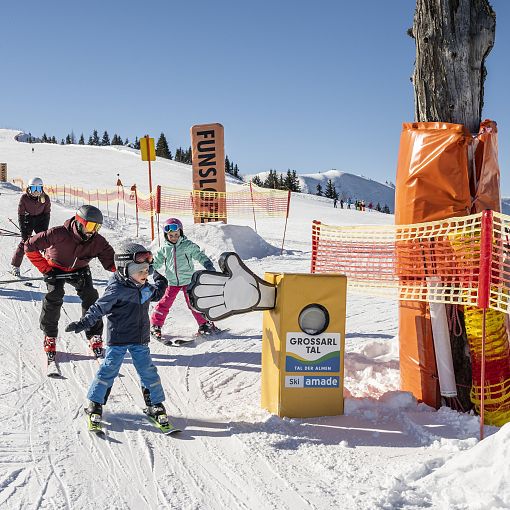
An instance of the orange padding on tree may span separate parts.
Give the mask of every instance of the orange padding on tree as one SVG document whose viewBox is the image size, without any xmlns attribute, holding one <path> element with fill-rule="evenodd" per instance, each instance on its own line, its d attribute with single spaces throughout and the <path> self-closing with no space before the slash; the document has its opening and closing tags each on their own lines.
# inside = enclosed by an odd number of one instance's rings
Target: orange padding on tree
<svg viewBox="0 0 510 510">
<path fill-rule="evenodd" d="M 467 166 L 467 147 L 471 139 L 470 134 L 463 125 L 437 122 L 403 123 L 400 141 L 396 182 L 395 224 L 420 223 L 469 214 L 471 202 Z M 400 363 L 409 368 L 401 376 L 402 387 L 412 391 L 417 398 L 434 407 L 439 405 L 438 379 L 430 375 L 436 376 L 436 366 L 433 347 L 430 319 L 422 313 L 420 320 L 427 322 L 427 327 L 419 326 L 416 311 L 410 311 L 408 305 L 401 304 L 399 328 L 408 332 L 405 336 L 400 333 Z"/>
</svg>

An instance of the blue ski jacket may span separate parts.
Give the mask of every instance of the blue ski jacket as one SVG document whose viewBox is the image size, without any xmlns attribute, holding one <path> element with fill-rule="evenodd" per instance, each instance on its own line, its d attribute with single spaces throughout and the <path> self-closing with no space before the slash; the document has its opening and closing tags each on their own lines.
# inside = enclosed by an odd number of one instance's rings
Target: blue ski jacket
<svg viewBox="0 0 510 510">
<path fill-rule="evenodd" d="M 167 287 L 167 279 L 156 271 L 153 274 L 155 285 L 147 283 L 140 287 L 136 286 L 133 282 L 116 272 L 110 279 L 104 293 L 87 311 L 78 323 L 88 329 L 104 316 L 107 316 L 107 331 L 106 340 L 108 346 L 130 344 L 147 344 L 150 340 L 150 330 L 149 307 L 151 301 L 159 301 L 163 296 Z"/>
</svg>

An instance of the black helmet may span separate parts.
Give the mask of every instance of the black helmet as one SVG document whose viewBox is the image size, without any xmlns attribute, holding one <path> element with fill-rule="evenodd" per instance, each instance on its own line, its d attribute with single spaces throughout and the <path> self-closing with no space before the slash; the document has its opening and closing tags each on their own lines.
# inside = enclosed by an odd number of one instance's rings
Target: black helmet
<svg viewBox="0 0 510 510">
<path fill-rule="evenodd" d="M 151 273 L 153 257 L 151 251 L 140 244 L 126 241 L 114 255 L 114 259 L 117 270 L 121 275 L 127 278 L 128 274 L 127 268 L 130 263 L 141 263 L 146 262 L 150 264 L 149 272 Z"/>
<path fill-rule="evenodd" d="M 82 236 L 89 237 L 96 233 L 102 225 L 103 221 L 103 216 L 100 210 L 94 206 L 90 205 L 82 205 L 75 214 L 75 218 L 78 230 Z"/>
</svg>

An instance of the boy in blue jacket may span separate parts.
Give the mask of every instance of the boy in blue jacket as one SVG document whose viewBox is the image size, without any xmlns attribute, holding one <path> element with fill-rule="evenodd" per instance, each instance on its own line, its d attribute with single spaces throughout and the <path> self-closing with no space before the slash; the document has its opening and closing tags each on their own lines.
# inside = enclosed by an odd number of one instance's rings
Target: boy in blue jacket
<svg viewBox="0 0 510 510">
<path fill-rule="evenodd" d="M 152 269 L 153 254 L 141 245 L 127 242 L 115 256 L 116 272 L 110 279 L 103 295 L 93 304 L 79 321 L 70 323 L 65 330 L 78 333 L 87 329 L 102 317 L 107 315 L 107 346 L 104 360 L 90 386 L 87 396 L 90 402 L 85 410 L 93 424 L 99 424 L 102 416 L 102 405 L 106 403 L 114 381 L 120 370 L 125 354 L 129 350 L 136 370 L 141 380 L 143 397 L 146 405 L 145 413 L 163 426 L 169 425 L 164 404 L 165 396 L 156 367 L 153 363 L 148 345 L 150 338 L 149 305 L 151 301 L 159 301 L 167 288 L 167 281 L 161 274 L 154 272 L 155 285 L 148 284 L 148 277 Z"/>
</svg>

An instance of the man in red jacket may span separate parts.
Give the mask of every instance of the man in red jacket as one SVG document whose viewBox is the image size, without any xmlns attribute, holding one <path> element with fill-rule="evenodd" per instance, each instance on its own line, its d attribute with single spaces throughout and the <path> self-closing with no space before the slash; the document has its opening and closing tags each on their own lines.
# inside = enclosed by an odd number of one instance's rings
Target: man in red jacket
<svg viewBox="0 0 510 510">
<path fill-rule="evenodd" d="M 65 293 L 63 285 L 67 282 L 73 286 L 82 302 L 82 316 L 98 298 L 98 292 L 93 286 L 89 263 L 96 256 L 106 270 L 115 271 L 113 247 L 98 232 L 103 222 L 103 216 L 100 210 L 91 205 L 82 205 L 73 218 L 66 220 L 63 226 L 55 227 L 35 235 L 25 242 L 25 254 L 44 276 L 48 291 L 43 301 L 40 319 L 40 327 L 45 334 L 44 347 L 49 362 L 55 361 L 56 339 L 58 335 L 58 323 Z M 85 332 L 95 356 L 102 356 L 102 339 L 103 323 L 101 319 Z"/>
</svg>

